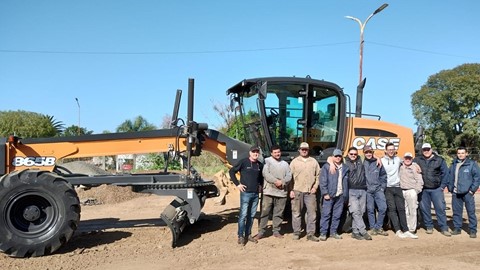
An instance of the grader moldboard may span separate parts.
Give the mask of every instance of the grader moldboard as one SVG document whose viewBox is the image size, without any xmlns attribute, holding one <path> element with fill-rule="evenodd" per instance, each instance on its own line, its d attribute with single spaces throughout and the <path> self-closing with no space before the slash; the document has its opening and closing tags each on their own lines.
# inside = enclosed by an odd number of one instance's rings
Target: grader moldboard
<svg viewBox="0 0 480 270">
<path fill-rule="evenodd" d="M 190 165 L 191 157 L 200 155 L 202 150 L 210 151 L 218 156 L 226 163 L 232 164 L 247 154 L 249 145 L 226 136 L 214 130 L 209 130 L 207 124 L 197 123 L 193 119 L 194 79 L 188 79 L 188 107 L 186 124 L 178 126 L 178 111 L 182 92 L 178 89 L 172 119 L 172 125 L 170 129 L 125 133 L 102 134 L 83 136 L 28 139 L 24 139 L 13 136 L 0 139 L 0 250 L 12 257 L 34 257 L 52 254 L 70 240 L 80 223 L 80 202 L 74 186 L 94 187 L 105 184 L 131 187 L 134 192 L 149 193 L 176 197 L 164 210 L 160 216 L 172 233 L 172 247 L 176 246 L 180 235 L 188 224 L 194 224 L 199 218 L 206 199 L 220 195 L 214 182 L 202 179 L 201 175 Z M 92 176 L 67 172 L 55 164 L 61 159 L 126 154 L 156 153 L 165 152 L 182 159 L 186 173 L 169 173 L 166 166 L 164 172 L 143 174 L 100 175 Z"/>
</svg>

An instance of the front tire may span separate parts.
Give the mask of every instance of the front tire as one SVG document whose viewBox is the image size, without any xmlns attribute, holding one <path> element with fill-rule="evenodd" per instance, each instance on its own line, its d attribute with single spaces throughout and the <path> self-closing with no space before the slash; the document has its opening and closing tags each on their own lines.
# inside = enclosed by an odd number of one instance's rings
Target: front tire
<svg viewBox="0 0 480 270">
<path fill-rule="evenodd" d="M 0 250 L 12 257 L 34 257 L 46 255 L 53 253 L 70 240 L 79 223 L 80 217 L 80 205 L 78 196 L 72 186 L 63 178 L 50 172 L 34 170 L 24 170 L 3 176 L 0 180 Z"/>
</svg>

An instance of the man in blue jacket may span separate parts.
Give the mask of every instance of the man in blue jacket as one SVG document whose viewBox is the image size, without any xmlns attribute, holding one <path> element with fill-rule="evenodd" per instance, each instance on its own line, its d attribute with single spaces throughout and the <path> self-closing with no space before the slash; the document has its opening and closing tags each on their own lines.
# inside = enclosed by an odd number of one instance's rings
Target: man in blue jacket
<svg viewBox="0 0 480 270">
<path fill-rule="evenodd" d="M 333 152 L 333 165 L 335 168 L 335 173 L 329 173 L 330 167 L 329 163 L 324 164 L 321 170 L 319 185 L 320 190 L 323 202 L 322 207 L 320 223 L 320 235 L 319 240 L 323 241 L 327 241 L 327 234 L 330 230 L 330 237 L 337 239 L 343 239 L 337 232 L 341 216 L 344 208 L 344 204 L 348 198 L 348 167 L 343 165 L 343 160 L 342 151 L 336 148 Z"/>
<path fill-rule="evenodd" d="M 480 171 L 476 162 L 467 157 L 467 150 L 463 147 L 459 147 L 457 150 L 457 156 L 449 170 L 448 189 L 452 194 L 452 199 L 453 221 L 454 228 L 451 235 L 457 235 L 461 233 L 463 209 L 464 204 L 467 211 L 470 233 L 470 238 L 476 238 L 477 228 L 477 219 L 475 211 L 475 204 L 474 195 L 480 185 Z"/>
<path fill-rule="evenodd" d="M 367 183 L 367 194 L 366 198 L 367 202 L 367 209 L 369 225 L 371 231 L 370 235 L 377 235 L 388 236 L 388 233 L 383 230 L 383 225 L 387 209 L 385 193 L 387 182 L 387 175 L 383 166 L 378 166 L 377 159 L 373 156 L 374 152 L 371 146 L 366 145 L 363 150 L 365 157 L 364 161 L 365 175 Z M 377 207 L 378 215 L 375 215 L 375 204 Z"/>
</svg>

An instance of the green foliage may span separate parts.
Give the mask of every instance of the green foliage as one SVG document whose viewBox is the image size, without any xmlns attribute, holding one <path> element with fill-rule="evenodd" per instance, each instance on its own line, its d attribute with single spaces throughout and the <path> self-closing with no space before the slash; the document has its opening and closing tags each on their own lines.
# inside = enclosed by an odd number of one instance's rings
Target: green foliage
<svg viewBox="0 0 480 270">
<path fill-rule="evenodd" d="M 61 133 L 61 136 L 71 136 L 88 135 L 93 134 L 93 131 L 89 131 L 85 128 L 76 126 L 77 125 L 72 125 L 68 127 Z"/>
<path fill-rule="evenodd" d="M 143 163 L 142 161 L 143 167 L 137 166 L 138 168 L 136 169 L 145 170 L 164 170 L 165 166 L 165 157 L 164 153 L 148 153 L 144 158 Z M 168 170 L 181 170 L 182 168 L 182 164 L 177 160 L 169 158 L 168 163 Z"/>
<path fill-rule="evenodd" d="M 16 111 L 0 111 L 0 136 L 5 137 L 10 135 L 14 135 L 25 138 L 53 137 L 60 134 L 63 129 L 63 125 L 60 121 L 56 121 L 52 116 L 45 115 L 33 112 L 20 110 Z"/>
<path fill-rule="evenodd" d="M 155 130 L 156 128 L 154 124 L 149 123 L 146 119 L 141 116 L 137 116 L 133 121 L 131 120 L 126 120 L 121 124 L 117 127 L 117 132 L 131 132 L 142 131 Z"/>
<path fill-rule="evenodd" d="M 418 124 L 424 126 L 429 140 L 436 148 L 450 148 L 462 145 L 466 147 L 472 147 L 477 146 L 480 142 L 480 64 L 464 64 L 450 70 L 444 70 L 434 75 L 430 76 L 427 82 L 420 89 L 413 93 L 411 102 L 414 116 Z"/>
</svg>

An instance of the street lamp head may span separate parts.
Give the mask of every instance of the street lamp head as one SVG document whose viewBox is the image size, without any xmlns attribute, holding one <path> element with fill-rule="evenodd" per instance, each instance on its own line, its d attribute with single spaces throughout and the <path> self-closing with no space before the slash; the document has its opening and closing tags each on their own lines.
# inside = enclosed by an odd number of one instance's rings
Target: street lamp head
<svg viewBox="0 0 480 270">
<path fill-rule="evenodd" d="M 373 13 L 373 15 L 378 13 L 380 12 L 387 7 L 389 6 L 387 5 L 389 4 L 385 3 L 383 5 L 376 9 Z"/>
</svg>

